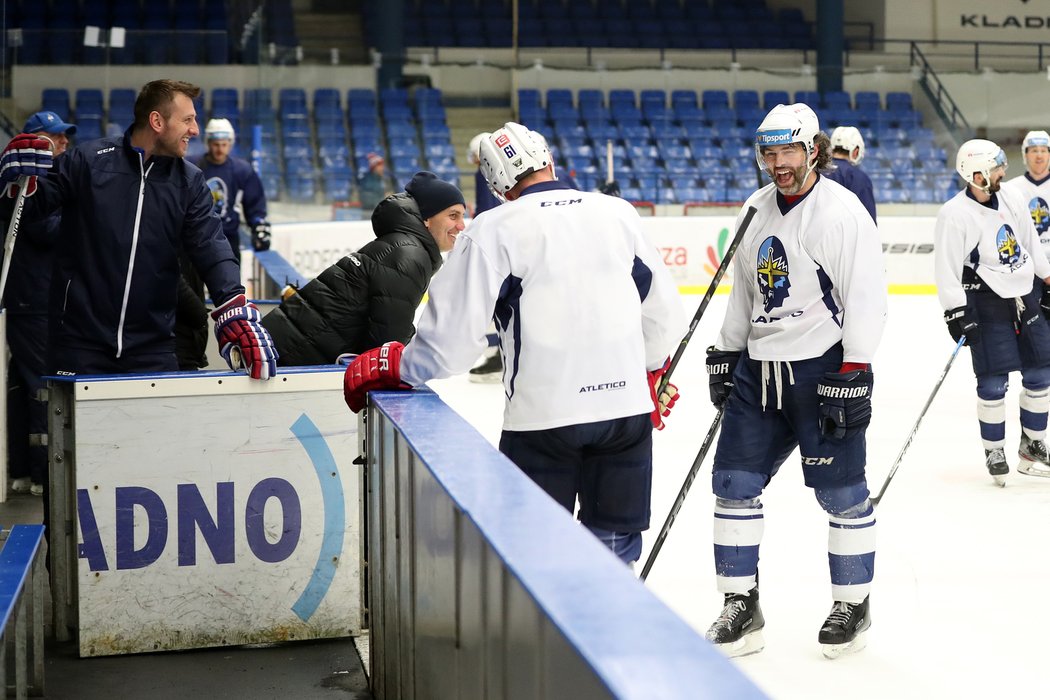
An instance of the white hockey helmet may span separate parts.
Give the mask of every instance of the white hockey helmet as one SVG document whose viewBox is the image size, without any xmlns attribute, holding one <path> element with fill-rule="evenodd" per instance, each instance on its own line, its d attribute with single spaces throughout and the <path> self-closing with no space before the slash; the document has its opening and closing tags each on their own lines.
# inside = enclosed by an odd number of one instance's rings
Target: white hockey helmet
<svg viewBox="0 0 1050 700">
<path fill-rule="evenodd" d="M 839 126 L 833 132 L 830 138 L 830 144 L 832 149 L 840 148 L 849 154 L 847 160 L 853 165 L 858 165 L 863 159 L 865 150 L 865 146 L 863 138 L 860 132 L 856 127 L 850 126 Z M 853 153 L 855 149 L 859 149 L 858 154 L 854 159 Z"/>
<path fill-rule="evenodd" d="M 483 132 L 474 136 L 470 141 L 467 150 L 467 156 L 469 164 L 477 166 L 480 162 L 479 151 L 482 140 L 486 138 L 490 135 L 490 132 Z"/>
<path fill-rule="evenodd" d="M 544 169 L 552 164 L 551 154 L 543 138 L 538 134 L 515 122 L 507 122 L 504 126 L 483 139 L 479 148 L 480 167 L 483 176 L 495 195 L 501 199 L 524 178 L 533 173 Z"/>
<path fill-rule="evenodd" d="M 208 121 L 205 130 L 205 141 L 218 140 L 229 140 L 232 144 L 235 140 L 235 132 L 230 120 L 223 118 L 214 118 Z"/>
<path fill-rule="evenodd" d="M 1026 156 L 1028 148 L 1037 146 L 1050 147 L 1050 135 L 1045 131 L 1030 131 L 1025 136 L 1022 142 L 1022 157 Z"/>
<path fill-rule="evenodd" d="M 1006 154 L 996 143 L 983 139 L 973 139 L 963 143 L 957 154 L 956 169 L 959 175 L 968 183 L 986 192 L 990 192 L 990 173 L 998 167 L 1002 166 L 1005 170 L 1008 166 Z M 974 173 L 979 173 L 983 176 L 985 183 L 982 187 L 974 182 Z"/>
<path fill-rule="evenodd" d="M 818 118 L 811 108 L 802 102 L 789 105 L 778 104 L 765 117 L 755 132 L 755 155 L 760 168 L 766 170 L 761 151 L 763 147 L 796 143 L 801 143 L 806 150 L 811 169 L 815 162 L 815 140 L 820 131 Z"/>
</svg>

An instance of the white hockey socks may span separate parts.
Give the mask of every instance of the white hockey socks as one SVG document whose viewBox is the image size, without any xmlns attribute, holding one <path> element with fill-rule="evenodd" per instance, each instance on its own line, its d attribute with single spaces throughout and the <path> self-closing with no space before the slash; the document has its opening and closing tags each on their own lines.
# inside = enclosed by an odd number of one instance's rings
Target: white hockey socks
<svg viewBox="0 0 1050 700">
<path fill-rule="evenodd" d="M 829 529 L 828 548 L 833 600 L 850 603 L 860 603 L 869 595 L 874 572 L 876 522 L 873 508 L 867 498 L 863 503 L 845 512 L 829 516 Z"/>
<path fill-rule="evenodd" d="M 1032 389 L 1024 388 L 1019 400 L 1020 412 L 1020 420 L 1023 433 L 1032 441 L 1042 440 L 1046 437 L 1048 412 L 1050 408 L 1050 389 Z"/>
<path fill-rule="evenodd" d="M 1005 398 L 987 400 L 978 398 L 978 404 L 977 409 L 983 446 L 986 451 L 1005 447 L 1005 433 L 1006 419 Z"/>
<path fill-rule="evenodd" d="M 714 510 L 714 554 L 718 592 L 745 594 L 756 586 L 759 550 L 764 528 L 764 519 L 760 499 L 744 500 L 730 500 L 718 498 Z"/>
</svg>

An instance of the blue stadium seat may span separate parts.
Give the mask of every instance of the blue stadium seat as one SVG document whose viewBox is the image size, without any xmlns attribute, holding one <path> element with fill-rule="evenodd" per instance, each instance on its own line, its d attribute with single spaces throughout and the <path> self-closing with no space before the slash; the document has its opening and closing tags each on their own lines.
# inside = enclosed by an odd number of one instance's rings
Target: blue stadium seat
<svg viewBox="0 0 1050 700">
<path fill-rule="evenodd" d="M 63 121 L 68 121 L 70 117 L 70 95 L 68 90 L 64 88 L 43 88 L 41 95 L 41 109 L 55 112 Z"/>
<path fill-rule="evenodd" d="M 763 93 L 763 106 L 766 111 L 769 111 L 778 104 L 787 104 L 792 103 L 788 92 L 781 90 L 768 90 Z"/>
</svg>

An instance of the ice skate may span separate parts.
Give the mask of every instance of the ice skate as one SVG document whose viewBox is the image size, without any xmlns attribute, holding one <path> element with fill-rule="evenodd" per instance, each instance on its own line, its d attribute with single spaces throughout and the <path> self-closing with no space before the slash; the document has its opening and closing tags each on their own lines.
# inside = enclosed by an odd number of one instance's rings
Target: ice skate
<svg viewBox="0 0 1050 700">
<path fill-rule="evenodd" d="M 720 615 L 707 631 L 705 637 L 729 657 L 738 657 L 760 652 L 764 647 L 764 639 L 761 631 L 764 626 L 764 620 L 759 603 L 758 589 L 754 588 L 747 594 L 725 594 L 725 605 Z"/>
<path fill-rule="evenodd" d="M 1041 440 L 1032 440 L 1026 435 L 1022 434 L 1018 451 L 1019 461 L 1017 471 L 1023 474 L 1050 478 L 1050 459 L 1045 442 Z"/>
<path fill-rule="evenodd" d="M 1005 452 L 1003 448 L 996 448 L 989 450 L 985 450 L 986 456 L 986 466 L 990 474 L 997 486 L 1004 487 L 1006 484 L 1006 476 L 1009 472 L 1009 467 L 1005 457 Z"/>
<path fill-rule="evenodd" d="M 819 632 L 818 640 L 822 646 L 822 652 L 826 658 L 835 659 L 842 655 L 862 650 L 866 645 L 866 633 L 870 626 L 869 601 L 867 596 L 861 603 L 835 602 L 830 613 Z"/>
<path fill-rule="evenodd" d="M 502 380 L 502 371 L 503 367 L 502 362 L 501 355 L 497 352 L 482 364 L 474 368 L 469 371 L 468 378 L 471 382 L 480 383 L 495 383 Z"/>
</svg>

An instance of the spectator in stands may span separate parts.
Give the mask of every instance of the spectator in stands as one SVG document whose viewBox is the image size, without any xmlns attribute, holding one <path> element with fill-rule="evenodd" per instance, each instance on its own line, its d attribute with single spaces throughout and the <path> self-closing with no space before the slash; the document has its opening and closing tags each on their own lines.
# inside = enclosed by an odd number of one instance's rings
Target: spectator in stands
<svg viewBox="0 0 1050 700">
<path fill-rule="evenodd" d="M 57 212 L 47 218 L 21 224 L 17 238 L 17 255 L 13 254 L 2 302 L 7 312 L 7 341 L 11 356 L 9 368 L 7 426 L 8 430 L 9 468 L 12 490 L 17 493 L 30 492 L 34 495 L 42 495 L 48 468 L 46 446 L 30 445 L 30 435 L 47 433 L 46 403 L 37 400 L 38 392 L 47 387 L 42 378 L 47 374 L 48 298 L 55 245 L 58 239 L 61 215 Z M 49 141 L 54 158 L 62 156 L 76 132 L 76 126 L 62 121 L 55 112 L 43 111 L 31 115 L 23 127 L 23 133 L 34 134 Z"/>
<path fill-rule="evenodd" d="M 1050 134 L 1043 130 L 1027 132 L 1022 143 L 1022 154 L 1027 172 L 1002 184 L 1005 191 L 1019 193 L 1028 207 L 1045 253 L 1050 259 Z"/>
<path fill-rule="evenodd" d="M 370 215 L 373 211 L 391 192 L 389 181 L 385 173 L 385 158 L 373 152 L 367 153 L 368 171 L 358 182 L 359 200 L 361 204 L 362 212 L 366 215 Z"/>
<path fill-rule="evenodd" d="M 264 189 L 260 178 L 247 161 L 230 155 L 236 136 L 231 122 L 223 117 L 208 121 L 205 131 L 205 138 L 207 151 L 198 163 L 205 177 L 212 194 L 215 212 L 222 221 L 224 232 L 235 254 L 240 262 L 240 232 L 241 218 L 238 208 L 243 209 L 244 221 L 250 228 L 252 246 L 255 251 L 269 250 L 271 233 L 267 217 L 267 203 Z"/>
<path fill-rule="evenodd" d="M 374 210 L 371 221 L 377 239 L 322 271 L 316 278 L 286 297 L 278 307 L 263 318 L 263 325 L 269 330 L 280 353 L 282 366 L 334 364 L 342 355 L 359 353 L 388 341 L 408 342 L 414 334 L 415 314 L 432 276 L 442 265 L 442 253 L 450 251 L 459 232 L 464 229 L 465 200 L 460 189 L 425 170 L 415 174 L 402 192 L 387 196 Z"/>
<path fill-rule="evenodd" d="M 677 392 L 656 392 L 670 353 L 688 328 L 674 282 L 651 241 L 643 233 L 637 212 L 626 202 L 569 189 L 555 178 L 551 153 L 529 129 L 511 121 L 482 141 L 480 152 L 485 181 L 507 202 L 477 218 L 449 256 L 448 267 L 435 280 L 415 338 L 402 352 L 402 343 L 391 342 L 362 354 L 352 362 L 345 373 L 344 394 L 351 411 L 363 410 L 368 390 L 409 388 L 468 370 L 486 345 L 485 333 L 495 315 L 505 358 L 506 409 L 499 449 L 571 514 L 579 496 L 579 520 L 625 563 L 639 559 L 643 532 L 649 524 L 653 428 L 660 428 Z"/>
<path fill-rule="evenodd" d="M 826 176 L 842 185 L 854 193 L 871 215 L 872 219 L 876 221 L 876 209 L 871 178 L 858 167 L 864 156 L 864 143 L 862 135 L 856 127 L 848 126 L 839 126 L 833 132 L 830 138 L 834 168 L 827 172 Z"/>
</svg>

